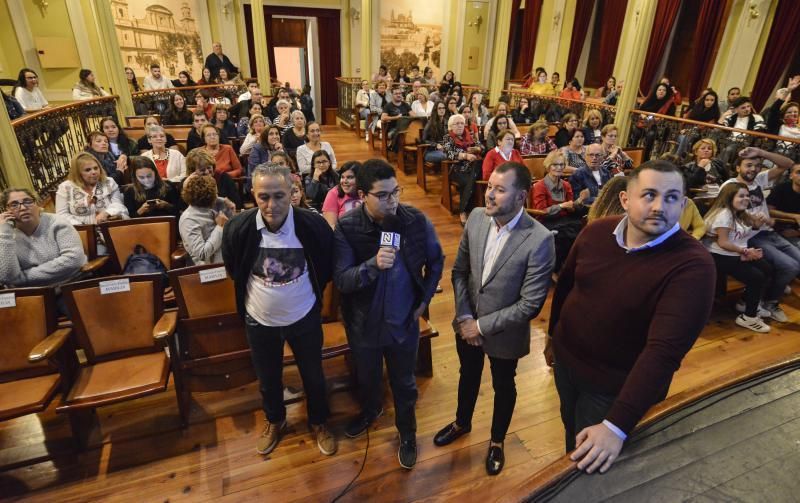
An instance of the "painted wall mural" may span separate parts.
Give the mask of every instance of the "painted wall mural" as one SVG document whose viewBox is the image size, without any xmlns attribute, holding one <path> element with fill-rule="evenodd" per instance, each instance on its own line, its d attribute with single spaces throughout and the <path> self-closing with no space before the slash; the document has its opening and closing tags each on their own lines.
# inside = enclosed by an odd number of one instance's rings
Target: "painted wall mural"
<svg viewBox="0 0 800 503">
<path fill-rule="evenodd" d="M 443 74 L 440 70 L 443 33 L 443 21 L 445 17 L 445 0 L 382 0 L 380 12 L 380 61 L 388 67 L 393 77 L 397 69 L 402 66 L 408 71 L 414 64 L 418 65 L 421 73 L 427 65 L 434 70 L 434 75 L 438 78 Z"/>
</svg>

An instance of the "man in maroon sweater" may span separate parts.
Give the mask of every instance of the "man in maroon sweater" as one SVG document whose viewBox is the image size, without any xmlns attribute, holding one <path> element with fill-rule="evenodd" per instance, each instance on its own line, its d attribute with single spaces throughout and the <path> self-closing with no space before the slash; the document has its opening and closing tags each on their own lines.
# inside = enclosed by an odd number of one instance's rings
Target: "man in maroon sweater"
<svg viewBox="0 0 800 503">
<path fill-rule="evenodd" d="M 685 203 L 683 178 L 675 165 L 664 161 L 650 161 L 640 166 L 630 175 L 626 190 L 619 195 L 627 215 L 597 220 L 582 231 L 572 248 L 559 277 L 553 298 L 549 332 L 552 339 L 552 353 L 546 348 L 545 357 L 554 366 L 555 380 L 561 403 L 561 415 L 566 431 L 566 447 L 580 470 L 605 472 L 617 458 L 627 435 L 651 406 L 665 398 L 673 375 L 708 320 L 712 306 L 715 282 L 715 263 L 702 244 L 680 229 L 678 221 Z"/>
</svg>

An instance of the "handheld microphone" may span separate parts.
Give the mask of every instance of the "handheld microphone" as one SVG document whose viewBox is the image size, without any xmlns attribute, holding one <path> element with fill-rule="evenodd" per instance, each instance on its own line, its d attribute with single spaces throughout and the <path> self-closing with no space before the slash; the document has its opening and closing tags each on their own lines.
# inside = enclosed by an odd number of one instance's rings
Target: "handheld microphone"
<svg viewBox="0 0 800 503">
<path fill-rule="evenodd" d="M 380 247 L 390 247 L 399 250 L 401 241 L 401 236 L 399 232 L 401 227 L 400 222 L 396 215 L 388 214 L 384 216 L 381 226 L 384 230 L 381 232 L 380 241 Z"/>
</svg>

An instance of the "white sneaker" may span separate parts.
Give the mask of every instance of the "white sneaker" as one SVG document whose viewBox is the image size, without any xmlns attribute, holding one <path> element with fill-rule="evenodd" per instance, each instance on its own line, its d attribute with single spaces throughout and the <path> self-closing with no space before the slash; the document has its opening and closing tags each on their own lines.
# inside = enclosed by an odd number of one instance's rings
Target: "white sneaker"
<svg viewBox="0 0 800 503">
<path fill-rule="evenodd" d="M 760 303 L 758 308 L 757 317 L 761 318 L 765 318 L 770 317 L 771 313 L 769 310 L 764 307 L 763 303 Z M 736 304 L 735 308 L 738 313 L 745 313 L 746 309 L 746 304 L 744 300 L 739 300 Z"/>
<path fill-rule="evenodd" d="M 365 141 L 368 142 L 369 142 L 369 131 L 367 131 L 365 135 Z"/>
<path fill-rule="evenodd" d="M 769 303 L 764 306 L 769 313 L 768 317 L 776 321 L 781 323 L 785 323 L 789 321 L 788 317 L 782 309 L 777 303 L 773 304 Z"/>
<path fill-rule="evenodd" d="M 766 333 L 770 332 L 770 326 L 763 322 L 763 320 L 759 317 L 749 317 L 743 314 L 741 314 L 736 318 L 735 323 L 739 326 L 760 333 Z"/>
</svg>

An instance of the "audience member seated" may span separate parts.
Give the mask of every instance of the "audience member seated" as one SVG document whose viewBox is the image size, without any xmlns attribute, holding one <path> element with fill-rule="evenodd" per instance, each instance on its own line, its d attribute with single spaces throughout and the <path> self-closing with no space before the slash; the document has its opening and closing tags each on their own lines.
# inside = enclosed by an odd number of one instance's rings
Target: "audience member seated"
<svg viewBox="0 0 800 503">
<path fill-rule="evenodd" d="M 211 71 L 208 67 L 204 67 L 201 73 L 201 78 L 197 81 L 197 85 L 210 85 L 214 84 L 214 78 L 211 73 Z"/>
<path fill-rule="evenodd" d="M 603 151 L 604 159 L 603 164 L 614 176 L 624 174 L 624 170 L 628 170 L 633 168 L 633 159 L 617 144 L 618 136 L 618 129 L 616 125 L 612 124 L 607 124 L 601 131 L 601 144 Z"/>
<path fill-rule="evenodd" d="M 690 109 L 684 115 L 685 118 L 700 122 L 717 123 L 720 117 L 718 98 L 717 93 L 711 89 L 706 89 L 700 97 L 695 101 Z M 690 145 L 695 142 L 700 138 L 701 128 L 692 126 L 682 130 L 678 138 L 678 144 L 677 155 L 682 158 L 688 150 Z"/>
<path fill-rule="evenodd" d="M 720 100 L 719 102 L 720 114 L 724 114 L 725 112 L 734 108 L 732 104 L 735 101 L 741 96 L 741 89 L 738 87 L 731 87 L 728 91 L 726 96 L 726 100 Z"/>
<path fill-rule="evenodd" d="M 730 175 L 725 167 L 724 163 L 716 157 L 717 153 L 717 147 L 715 142 L 707 137 L 696 141 L 692 148 L 693 160 L 682 167 L 689 189 L 700 188 L 706 185 L 720 185 L 729 179 Z"/>
<path fill-rule="evenodd" d="M 500 131 L 510 130 L 508 117 L 504 115 L 496 115 L 493 119 L 488 135 L 485 136 L 485 142 L 487 150 L 495 148 L 498 141 L 498 135 Z M 470 132 L 474 135 L 476 131 L 472 130 Z"/>
<path fill-rule="evenodd" d="M 256 103 L 262 106 L 262 114 L 263 116 L 263 105 L 262 105 L 263 95 L 257 80 L 253 79 L 248 79 L 247 84 L 247 91 L 238 96 L 236 105 L 229 110 L 232 119 L 237 121 L 242 118 L 249 115 L 251 106 Z"/>
<path fill-rule="evenodd" d="M 406 124 L 398 126 L 400 118 L 410 116 L 411 108 L 403 99 L 403 90 L 399 88 L 392 89 L 391 99 L 384 107 L 381 115 L 382 127 L 387 129 L 382 133 L 386 135 L 388 148 L 395 151 L 395 146 L 394 139 L 398 131 L 405 131 Z"/>
<path fill-rule="evenodd" d="M 791 100 L 791 95 L 800 85 L 800 74 L 789 79 L 789 80 L 786 88 L 779 89 L 776 93 L 776 99 L 768 109 L 767 118 L 766 129 L 769 133 L 797 140 L 800 139 L 800 127 L 798 127 L 798 110 L 800 110 L 798 103 Z"/>
<path fill-rule="evenodd" d="M 600 87 L 596 89 L 594 93 L 594 97 L 599 98 L 606 98 L 616 87 L 616 77 L 612 76 L 608 78 L 608 79 L 605 85 Z"/>
<path fill-rule="evenodd" d="M 620 200 L 620 192 L 626 190 L 627 186 L 627 177 L 613 177 L 606 183 L 602 187 L 597 195 L 590 204 L 587 197 L 584 202 L 591 205 L 587 217 L 589 223 L 597 219 L 612 216 L 625 214 L 625 210 L 622 206 Z"/>
<path fill-rule="evenodd" d="M 450 116 L 459 113 L 458 106 L 458 101 L 455 97 L 447 96 L 445 100 L 447 107 L 447 118 L 449 119 Z"/>
<path fill-rule="evenodd" d="M 428 92 L 424 87 L 420 87 L 417 92 L 416 98 L 411 105 L 411 115 L 415 117 L 430 117 L 433 110 L 434 103 L 428 99 Z"/>
<path fill-rule="evenodd" d="M 565 156 L 567 163 L 565 170 L 566 175 L 572 175 L 576 170 L 587 167 L 586 157 L 587 153 L 587 149 L 584 145 L 584 135 L 583 130 L 576 128 L 572 132 L 568 145 L 560 149 Z M 599 149 L 602 156 L 602 148 Z"/>
<path fill-rule="evenodd" d="M 142 90 L 139 84 L 138 79 L 135 74 L 134 70 L 130 67 L 125 67 L 124 71 L 129 88 L 130 93 L 140 92 Z"/>
<path fill-rule="evenodd" d="M 240 156 L 248 155 L 251 153 L 254 147 L 258 142 L 262 133 L 266 128 L 266 120 L 261 114 L 254 114 L 249 117 L 248 131 L 240 147 Z"/>
<path fill-rule="evenodd" d="M 448 87 L 448 93 L 450 89 L 451 89 L 455 82 L 454 72 L 450 71 L 452 70 L 447 70 L 444 75 L 440 84 L 441 85 L 447 85 Z"/>
<path fill-rule="evenodd" d="M 294 175 L 298 173 L 297 167 L 293 159 L 290 157 L 283 151 L 276 151 L 271 154 L 269 162 L 285 167 L 289 168 Z"/>
<path fill-rule="evenodd" d="M 589 195 L 589 191 L 585 189 L 575 198 L 571 185 L 563 178 L 566 161 L 562 152 L 554 151 L 548 154 L 544 161 L 546 176 L 540 181 L 533 184 L 531 191 L 532 208 L 546 212 L 545 216 L 537 217 L 548 230 L 555 231 L 556 263 L 555 271 L 559 271 L 568 254 L 571 247 L 583 226 L 582 216 L 585 214 L 584 201 Z"/>
<path fill-rule="evenodd" d="M 86 100 L 106 96 L 110 94 L 95 83 L 95 76 L 90 69 L 81 69 L 79 73 L 79 81 L 73 86 L 72 93 L 72 98 L 77 101 L 82 100 Z"/>
<path fill-rule="evenodd" d="M 531 124 L 537 121 L 538 116 L 531 106 L 528 97 L 519 97 L 517 106 L 512 113 L 512 118 L 515 124 Z"/>
<path fill-rule="evenodd" d="M 586 204 L 592 204 L 597 196 L 601 187 L 613 177 L 607 168 L 603 166 L 603 154 L 602 147 L 597 144 L 592 144 L 586 150 L 586 165 L 576 170 L 571 176 L 569 180 L 572 186 L 574 194 L 579 195 L 585 189 L 589 189 L 589 196 L 583 198 Z M 569 155 L 565 156 L 569 167 Z M 576 130 L 576 134 L 581 134 L 580 130 Z"/>
<path fill-rule="evenodd" d="M 377 85 L 382 82 L 387 84 L 391 84 L 392 78 L 388 71 L 387 67 L 384 65 L 380 65 L 378 72 L 372 77 L 372 82 Z"/>
<path fill-rule="evenodd" d="M 306 118 L 304 113 L 300 110 L 294 110 L 291 114 L 292 127 L 283 131 L 281 139 L 284 149 L 290 157 L 296 158 L 296 152 L 298 148 L 305 144 L 306 140 Z"/>
<path fill-rule="evenodd" d="M 297 168 L 301 175 L 306 176 L 311 174 L 312 166 L 312 157 L 315 152 L 322 150 L 327 151 L 331 164 L 331 169 L 335 171 L 337 168 L 337 161 L 333 149 L 329 143 L 321 141 L 321 128 L 319 124 L 315 122 L 311 122 L 306 125 L 307 137 L 307 142 L 303 145 L 297 148 L 296 155 Z"/>
<path fill-rule="evenodd" d="M 271 161 L 272 155 L 276 152 L 285 152 L 284 148 L 281 142 L 280 128 L 274 124 L 268 126 L 262 132 L 259 141 L 254 146 L 248 158 L 248 163 L 247 176 L 250 177 L 256 166 Z"/>
<path fill-rule="evenodd" d="M 583 124 L 584 140 L 585 146 L 594 143 L 602 143 L 601 132 L 603 127 L 602 120 L 602 115 L 600 111 L 596 109 L 591 109 L 586 112 Z"/>
<path fill-rule="evenodd" d="M 163 180 L 151 158 L 143 156 L 135 156 L 130 159 L 132 178 L 132 182 L 124 192 L 123 197 L 128 214 L 131 218 L 161 216 L 179 216 L 182 205 L 178 191 L 173 184 Z"/>
<path fill-rule="evenodd" d="M 229 139 L 238 137 L 237 128 L 229 118 L 228 106 L 220 105 L 215 108 L 214 120 L 212 123 L 217 129 L 221 135 Z"/>
<path fill-rule="evenodd" d="M 560 75 L 558 72 L 554 72 L 551 76 L 551 84 L 554 90 L 558 93 L 558 89 L 560 81 Z"/>
<path fill-rule="evenodd" d="M 177 88 L 184 87 L 196 86 L 197 84 L 192 78 L 188 71 L 184 70 L 179 72 L 178 79 L 172 80 L 173 86 Z"/>
<path fill-rule="evenodd" d="M 123 183 L 125 173 L 128 167 L 127 162 L 127 156 L 114 156 L 110 151 L 108 138 L 104 133 L 97 131 L 93 131 L 89 133 L 85 150 L 96 158 L 104 169 L 105 173 L 115 181 L 118 185 Z"/>
<path fill-rule="evenodd" d="M 305 193 L 302 177 L 294 172 L 292 178 L 291 204 L 293 207 L 306 209 L 318 214 L 320 212 L 308 205 L 308 202 Z"/>
<path fill-rule="evenodd" d="M 289 92 L 287 88 L 282 87 L 277 90 L 276 96 L 270 99 L 269 104 L 268 102 L 266 113 L 269 119 L 274 123 L 275 119 L 280 115 L 277 108 L 277 104 L 280 100 L 284 100 L 288 102 L 291 107 L 292 101 Z M 290 111 L 292 109 L 290 106 Z"/>
<path fill-rule="evenodd" d="M 800 164 L 796 164 L 792 166 L 790 173 L 790 180 L 780 183 L 772 189 L 767 199 L 770 213 L 773 217 L 787 219 L 795 223 L 791 225 L 783 225 L 781 233 L 785 238 L 796 246 L 800 246 Z"/>
<path fill-rule="evenodd" d="M 215 159 L 205 149 L 199 148 L 189 152 L 186 159 L 188 176 L 184 181 L 184 186 L 188 179 L 194 176 L 202 176 L 213 177 L 217 186 L 217 196 L 229 202 L 228 205 L 238 210 L 243 209 L 242 201 L 239 189 L 235 181 L 226 173 L 218 173 L 215 169 Z"/>
<path fill-rule="evenodd" d="M 575 100 L 583 100 L 584 96 L 584 92 L 582 90 L 578 79 L 574 78 L 566 82 L 564 88 L 559 95 L 562 98 L 570 99 Z"/>
<path fill-rule="evenodd" d="M 382 81 L 376 84 L 374 90 L 370 92 L 369 111 L 374 117 L 372 122 L 368 125 L 365 138 L 368 140 L 370 133 L 374 133 L 376 128 L 379 124 L 380 118 L 383 113 L 384 107 L 388 104 L 391 99 L 389 95 L 387 95 L 387 84 Z"/>
<path fill-rule="evenodd" d="M 678 89 L 672 84 L 668 76 L 663 76 L 658 83 L 666 85 L 669 89 L 672 100 L 676 108 L 677 107 L 682 106 L 682 96 Z"/>
<path fill-rule="evenodd" d="M 639 107 L 640 110 L 657 114 L 675 116 L 675 105 L 671 88 L 666 83 L 659 83 L 655 88 Z M 662 120 L 651 115 L 641 114 L 631 132 L 631 145 L 638 145 L 643 136 L 645 140 L 644 147 L 644 158 L 648 157 L 649 153 L 657 134 L 656 123 Z"/>
<path fill-rule="evenodd" d="M 463 94 L 463 88 L 461 82 L 455 81 L 450 89 L 450 96 L 456 98 L 456 105 L 459 109 L 467 102 Z"/>
<path fill-rule="evenodd" d="M 473 204 L 472 198 L 476 179 L 482 174 L 482 157 L 484 149 L 478 138 L 473 136 L 466 128 L 466 120 L 463 115 L 455 114 L 448 119 L 448 134 L 444 137 L 443 148 L 448 160 L 458 161 L 450 166 L 449 179 L 457 185 L 459 192 L 459 216 L 462 226 L 466 223 L 468 214 Z"/>
<path fill-rule="evenodd" d="M 265 119 L 262 113 L 263 109 L 262 105 L 258 102 L 253 102 L 250 106 L 246 114 L 240 116 L 240 118 L 236 126 L 238 137 L 244 137 L 248 135 L 251 129 L 250 125 L 252 116 L 258 116 L 265 124 Z M 240 154 L 244 154 L 243 153 L 240 146 Z"/>
<path fill-rule="evenodd" d="M 513 120 L 511 118 L 509 107 L 507 103 L 500 101 L 495 108 L 494 116 L 487 121 L 483 128 L 483 136 L 484 138 L 488 137 L 489 132 L 496 117 L 505 116 L 508 121 L 508 128 L 514 132 L 515 138 L 521 138 L 521 134 Z"/>
<path fill-rule="evenodd" d="M 172 81 L 162 75 L 160 65 L 154 62 L 150 66 L 150 75 L 146 76 L 143 83 L 145 90 L 162 90 L 174 88 Z"/>
<path fill-rule="evenodd" d="M 273 124 L 280 128 L 281 134 L 293 127 L 293 125 L 290 113 L 291 109 L 291 103 L 287 100 L 279 100 L 276 104 L 277 116 L 273 120 Z"/>
<path fill-rule="evenodd" d="M 305 178 L 305 192 L 310 206 L 321 212 L 323 203 L 329 191 L 339 185 L 339 176 L 332 166 L 331 158 L 326 150 L 320 149 L 313 153 L 311 160 L 311 164 L 313 167 L 313 174 Z"/>
<path fill-rule="evenodd" d="M 687 197 L 685 205 L 680 217 L 679 222 L 681 229 L 690 234 L 697 240 L 701 240 L 706 233 L 706 227 L 702 216 L 693 200 Z"/>
<path fill-rule="evenodd" d="M 19 71 L 17 82 L 14 87 L 13 92 L 14 97 L 22 106 L 26 113 L 35 112 L 50 107 L 49 103 L 45 98 L 39 86 L 38 74 L 33 70 L 29 68 L 24 68 Z"/>
<path fill-rule="evenodd" d="M 488 122 L 489 116 L 489 112 L 483 101 L 483 94 L 478 91 L 474 91 L 470 94 L 469 103 L 473 112 L 475 121 L 478 126 L 482 126 Z"/>
<path fill-rule="evenodd" d="M 166 134 L 163 127 L 159 126 L 149 126 L 148 131 L 149 141 L 153 148 L 142 153 L 143 156 L 153 161 L 161 178 L 175 182 L 179 182 L 187 176 L 186 169 L 185 157 L 179 150 L 166 148 Z"/>
<path fill-rule="evenodd" d="M 0 90 L 0 94 L 6 107 L 7 112 L 10 120 L 14 120 L 21 117 L 25 114 L 25 110 L 18 100 L 12 96 L 7 95 L 1 88 Z"/>
<path fill-rule="evenodd" d="M 535 72 L 536 76 L 536 80 L 529 88 L 530 91 L 538 95 L 553 96 L 557 96 L 556 90 L 552 84 L 548 82 L 547 73 L 544 69 L 538 68 Z"/>
<path fill-rule="evenodd" d="M 205 140 L 202 133 L 203 129 L 210 124 L 206 117 L 205 113 L 201 110 L 196 110 L 193 115 L 193 126 L 190 130 L 187 137 L 187 152 L 205 145 Z M 230 141 L 227 136 L 219 136 L 219 143 L 229 145 Z"/>
<path fill-rule="evenodd" d="M 80 236 L 73 226 L 61 216 L 42 212 L 34 193 L 24 188 L 7 188 L 0 195 L 0 286 L 13 287 L 53 286 L 68 282 L 77 277 L 86 261 Z"/>
<path fill-rule="evenodd" d="M 551 138 L 546 135 L 550 127 L 546 121 L 541 120 L 532 124 L 528 132 L 522 139 L 520 150 L 521 155 L 525 156 L 546 154 L 557 149 L 556 145 Z"/>
<path fill-rule="evenodd" d="M 238 75 L 229 73 L 226 69 L 220 67 L 219 74 L 217 79 L 217 83 L 224 85 L 238 86 L 244 83 Z"/>
<path fill-rule="evenodd" d="M 624 84 L 623 86 L 623 81 L 619 81 L 616 85 L 616 88 L 609 92 L 607 96 L 603 99 L 603 103 L 608 105 L 615 106 L 623 90 Z"/>
<path fill-rule="evenodd" d="M 161 125 L 159 116 L 151 115 L 145 118 L 144 126 L 145 134 L 137 140 L 137 148 L 139 153 L 149 150 L 153 147 L 151 146 L 147 132 L 149 127 Z M 166 143 L 167 148 L 177 148 L 177 142 L 172 134 L 166 133 L 167 140 Z"/>
<path fill-rule="evenodd" d="M 360 107 L 359 112 L 359 117 L 355 118 L 358 120 L 366 120 L 370 112 L 370 82 L 367 80 L 361 80 L 361 87 L 357 92 L 355 99 L 355 106 Z M 365 129 L 369 127 L 369 124 L 365 123 Z"/>
<path fill-rule="evenodd" d="M 423 71 L 422 75 L 424 84 L 430 86 L 437 86 L 437 81 L 433 73 L 433 68 L 426 66 Z"/>
<path fill-rule="evenodd" d="M 128 157 L 139 154 L 137 143 L 128 137 L 118 123 L 114 117 L 107 117 L 101 120 L 100 125 L 101 130 L 106 136 L 109 142 L 109 151 L 112 156 L 116 158 L 118 165 L 127 166 Z"/>
<path fill-rule="evenodd" d="M 510 161 L 522 164 L 523 160 L 518 150 L 514 149 L 515 143 L 514 133 L 509 129 L 501 129 L 496 135 L 496 145 L 490 148 L 487 141 L 487 152 L 482 163 L 482 179 L 488 181 L 491 174 L 499 165 Z M 502 119 L 495 120 L 495 125 L 501 123 Z"/>
<path fill-rule="evenodd" d="M 340 217 L 349 211 L 360 206 L 362 201 L 359 195 L 356 183 L 356 177 L 362 164 L 357 161 L 348 161 L 343 164 L 338 171 L 339 179 L 339 184 L 335 187 L 329 190 L 324 200 L 322 207 L 322 214 L 326 221 L 334 228 Z"/>
<path fill-rule="evenodd" d="M 434 111 L 428 120 L 423 130 L 422 137 L 423 143 L 430 145 L 427 149 L 424 155 L 424 161 L 429 163 L 438 164 L 446 158 L 443 148 L 442 142 L 447 132 L 446 119 L 447 108 L 444 102 L 439 101 L 435 103 Z"/>
<path fill-rule="evenodd" d="M 460 107 L 459 113 L 465 117 L 466 123 L 465 129 L 467 129 L 474 138 L 480 138 L 480 129 L 478 125 L 478 122 L 474 115 L 472 105 L 470 104 L 466 104 Z M 506 123 L 510 120 L 507 118 Z"/>
<path fill-rule="evenodd" d="M 233 215 L 227 208 L 223 200 L 217 196 L 217 187 L 213 179 L 208 176 L 193 176 L 188 179 L 184 185 L 181 194 L 187 208 L 180 217 L 179 224 L 179 230 L 183 246 L 195 265 L 222 263 L 222 239 L 223 227 Z"/>
<path fill-rule="evenodd" d="M 746 211 L 751 201 L 746 184 L 735 182 L 725 185 L 709 210 L 705 219 L 708 235 L 702 240 L 714 259 L 718 275 L 724 278 L 729 274 L 746 285 L 743 300 L 736 305 L 741 314 L 734 320 L 737 325 L 759 333 L 767 333 L 772 328 L 761 319 L 770 316 L 770 312 L 760 306 L 761 299 L 772 299 L 777 306 L 777 299 L 784 291 L 776 289 L 773 269 L 769 262 L 763 258 L 763 249 L 748 246 L 748 240 L 757 234 L 760 223 Z"/>
<path fill-rule="evenodd" d="M 164 125 L 192 125 L 192 112 L 187 108 L 185 99 L 182 94 L 176 93 L 170 97 L 170 103 L 165 113 L 162 117 L 162 121 Z"/>
<path fill-rule="evenodd" d="M 59 185 L 56 195 L 55 209 L 57 214 L 64 216 L 68 222 L 74 225 L 87 224 L 99 224 L 114 219 L 127 219 L 129 216 L 117 183 L 109 177 L 96 157 L 86 151 L 77 154 L 72 158 L 67 179 Z"/>
<path fill-rule="evenodd" d="M 766 130 L 766 125 L 762 116 L 754 113 L 751 101 L 749 97 L 741 96 L 731 103 L 732 109 L 726 110 L 721 116 L 718 121 L 719 124 L 728 127 L 752 131 L 762 131 Z M 744 133 L 731 132 L 731 138 L 737 138 Z"/>
<path fill-rule="evenodd" d="M 195 105 L 195 114 L 199 111 L 203 112 L 207 120 L 212 121 L 214 117 L 215 106 L 212 102 L 211 91 L 204 89 L 196 91 L 194 95 Z"/>
<path fill-rule="evenodd" d="M 562 117 L 561 126 L 556 133 L 554 140 L 555 144 L 559 149 L 568 145 L 572 136 L 573 131 L 578 128 L 579 122 L 578 116 L 572 113 L 567 113 Z"/>
<path fill-rule="evenodd" d="M 205 72 L 206 67 L 209 71 L 209 78 L 212 79 L 219 76 L 219 70 L 223 68 L 230 74 L 237 74 L 239 71 L 237 67 L 233 64 L 228 56 L 223 53 L 221 42 L 214 42 L 212 45 L 212 53 L 207 56 L 205 60 L 204 77 L 206 79 Z M 208 83 L 211 83 L 209 79 Z"/>
<path fill-rule="evenodd" d="M 202 148 L 215 158 L 215 173 L 226 173 L 232 178 L 243 176 L 243 169 L 237 155 L 231 146 L 220 143 L 221 134 L 217 128 L 211 125 L 207 125 L 203 127 L 202 132 L 205 145 Z"/>
</svg>

